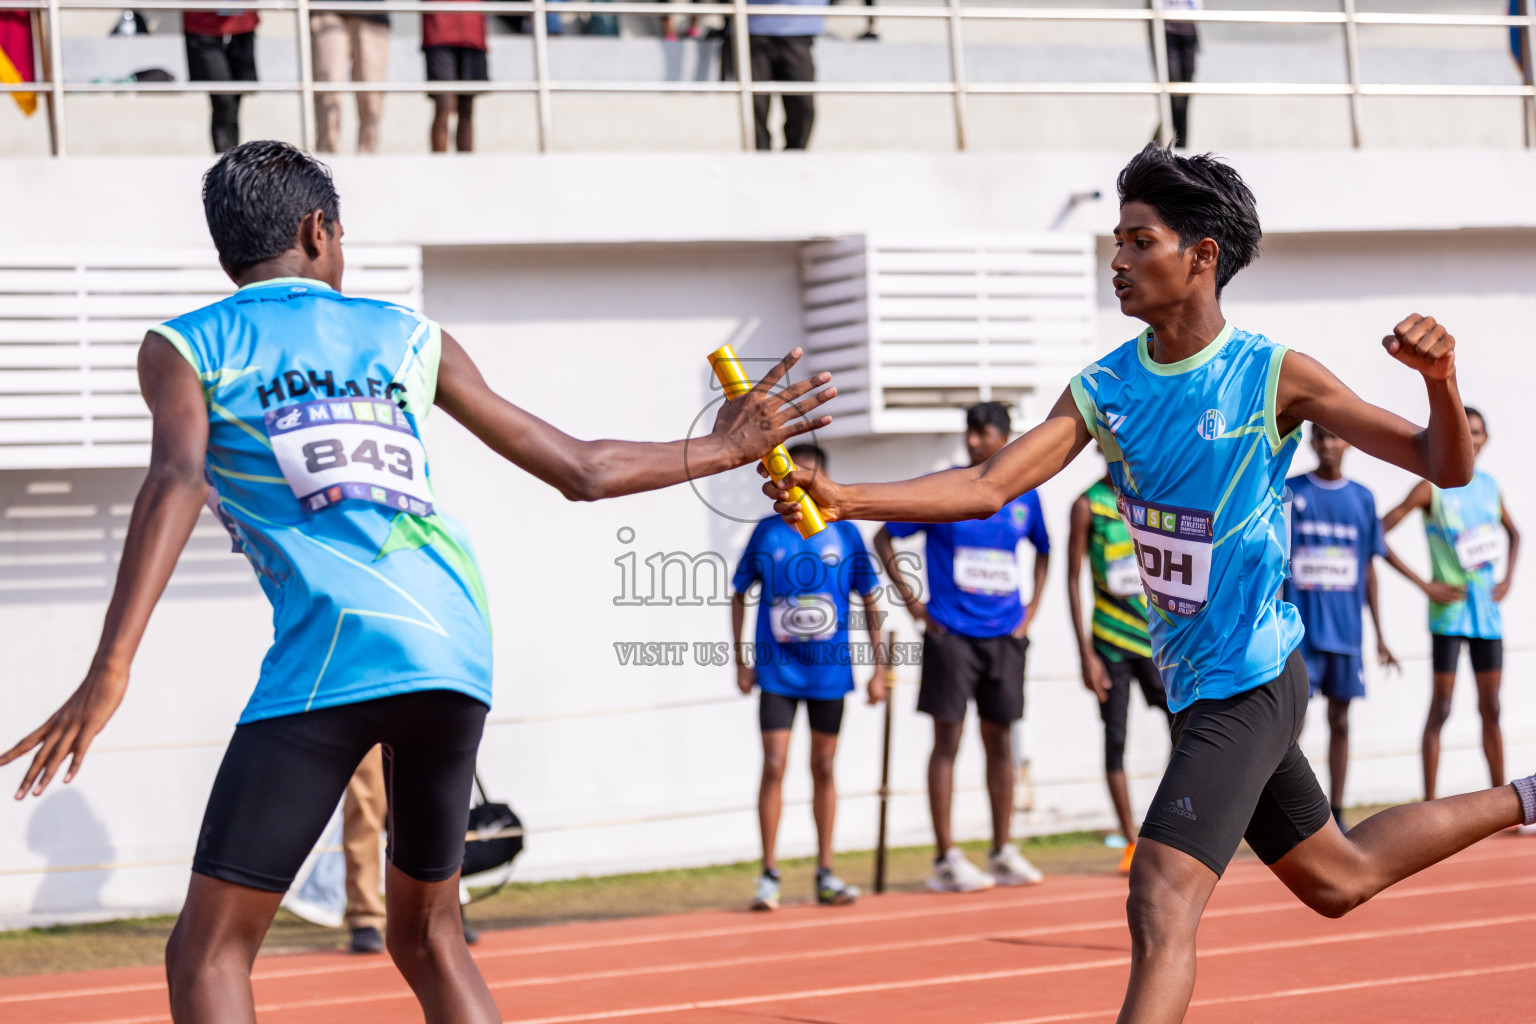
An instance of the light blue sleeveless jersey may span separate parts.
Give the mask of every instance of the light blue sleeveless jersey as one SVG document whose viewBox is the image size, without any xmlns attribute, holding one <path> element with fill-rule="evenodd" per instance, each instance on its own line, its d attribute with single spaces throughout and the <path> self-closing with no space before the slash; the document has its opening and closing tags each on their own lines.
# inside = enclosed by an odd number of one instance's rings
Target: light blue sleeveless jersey
<svg viewBox="0 0 1536 1024">
<path fill-rule="evenodd" d="M 441 343 L 438 325 L 402 306 L 342 295 L 318 281 L 288 278 L 254 283 L 224 300 L 153 328 L 183 355 L 202 379 L 210 421 L 206 466 L 214 509 L 254 568 L 273 607 L 274 639 L 240 723 L 426 689 L 453 689 L 490 704 L 492 669 L 489 621 L 483 588 L 473 556 L 435 509 L 419 428 L 434 400 Z"/>
<path fill-rule="evenodd" d="M 1277 597 L 1288 570 L 1288 533 L 1283 499 L 1286 476 L 1300 430 L 1280 438 L 1276 427 L 1275 400 L 1284 348 L 1259 335 L 1233 330 L 1228 323 L 1212 343 L 1192 357 L 1174 364 L 1154 364 L 1147 351 L 1148 330 L 1084 370 L 1069 385 L 1078 409 L 1107 456 L 1123 519 L 1133 538 L 1148 602 L 1153 651 L 1174 712 L 1198 700 L 1230 697 L 1275 679 L 1304 634 L 1297 609 Z"/>
<path fill-rule="evenodd" d="M 1496 567 L 1502 555 L 1502 504 L 1499 488 L 1492 475 L 1476 470 L 1471 481 L 1463 487 L 1446 489 L 1431 487 L 1431 504 L 1424 517 L 1434 581 L 1465 587 L 1466 598 L 1448 605 L 1429 602 L 1430 629 L 1433 634 L 1491 639 L 1502 639 L 1502 619 L 1500 606 L 1492 597 L 1497 582 Z"/>
</svg>

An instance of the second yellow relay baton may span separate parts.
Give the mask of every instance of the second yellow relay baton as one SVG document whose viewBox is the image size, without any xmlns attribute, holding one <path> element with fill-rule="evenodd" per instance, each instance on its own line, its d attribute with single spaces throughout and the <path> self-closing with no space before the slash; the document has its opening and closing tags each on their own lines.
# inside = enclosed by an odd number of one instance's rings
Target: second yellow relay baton
<svg viewBox="0 0 1536 1024">
<path fill-rule="evenodd" d="M 710 354 L 708 360 L 729 401 L 750 391 L 752 386 L 736 356 L 731 345 L 725 345 Z M 807 539 L 824 530 L 826 524 L 812 497 L 796 485 L 789 490 L 791 500 L 798 502 L 802 518 L 795 524 L 801 536 Z M 761 460 L 771 477 L 778 483 L 796 468 L 784 446 L 780 444 Z"/>
</svg>

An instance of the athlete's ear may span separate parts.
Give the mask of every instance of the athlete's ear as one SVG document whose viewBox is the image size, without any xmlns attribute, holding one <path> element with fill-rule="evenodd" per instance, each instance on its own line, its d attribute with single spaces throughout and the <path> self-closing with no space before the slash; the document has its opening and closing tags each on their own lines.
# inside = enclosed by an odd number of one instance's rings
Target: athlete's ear
<svg viewBox="0 0 1536 1024">
<path fill-rule="evenodd" d="M 1191 265 L 1192 272 L 1197 273 L 1209 272 L 1214 274 L 1217 268 L 1219 255 L 1219 245 L 1213 238 L 1205 238 L 1190 248 L 1192 258 Z"/>
</svg>

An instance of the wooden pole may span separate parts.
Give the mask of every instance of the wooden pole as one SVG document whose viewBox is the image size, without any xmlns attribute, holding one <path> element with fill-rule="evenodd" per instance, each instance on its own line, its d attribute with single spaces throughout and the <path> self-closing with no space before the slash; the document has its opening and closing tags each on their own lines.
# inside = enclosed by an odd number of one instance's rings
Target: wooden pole
<svg viewBox="0 0 1536 1024">
<path fill-rule="evenodd" d="M 878 820 L 873 891 L 878 894 L 884 892 L 886 886 L 888 806 L 890 792 L 890 765 L 892 742 L 892 708 L 896 678 L 893 653 L 897 633 L 891 630 L 887 635 L 887 653 L 885 669 L 885 680 L 887 687 L 884 711 L 882 757 L 878 797 Z"/>
</svg>

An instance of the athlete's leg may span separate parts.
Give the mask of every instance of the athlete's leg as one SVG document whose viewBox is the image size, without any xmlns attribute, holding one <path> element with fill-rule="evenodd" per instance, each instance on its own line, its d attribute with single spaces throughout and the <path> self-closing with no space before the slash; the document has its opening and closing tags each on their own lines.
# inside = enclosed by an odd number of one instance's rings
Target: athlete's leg
<svg viewBox="0 0 1536 1024">
<path fill-rule="evenodd" d="M 1346 836 L 1331 822 L 1272 864 L 1271 869 L 1304 903 L 1324 916 L 1339 917 L 1389 886 L 1501 830 L 1522 823 L 1521 803 L 1512 785 L 1426 802 L 1405 804 L 1382 811 L 1352 828 Z"/>
<path fill-rule="evenodd" d="M 934 742 L 928 768 L 928 793 L 938 855 L 942 857 L 952 845 L 951 822 L 951 811 L 954 763 L 962 735 L 963 723 L 942 721 L 934 719 Z"/>
<path fill-rule="evenodd" d="M 777 870 L 776 851 L 776 839 L 782 811 L 782 784 L 786 768 L 787 754 L 791 733 L 789 729 L 776 729 L 762 732 L 763 762 L 758 803 L 760 830 L 763 852 L 763 866 L 765 870 Z"/>
<path fill-rule="evenodd" d="M 1482 729 L 1483 746 L 1490 774 L 1491 784 L 1496 787 L 1503 785 L 1505 781 L 1502 737 L 1500 725 L 1500 707 L 1501 669 L 1475 672 Z"/>
<path fill-rule="evenodd" d="M 459 874 L 437 881 L 422 881 L 411 877 L 391 863 L 386 874 L 388 912 L 386 944 L 392 959 L 417 997 L 427 1024 L 499 1024 L 502 1018 L 465 943 L 459 898 Z"/>
<path fill-rule="evenodd" d="M 831 870 L 832 865 L 834 829 L 837 797 L 833 767 L 839 735 L 812 730 L 811 735 L 811 771 L 813 783 L 813 812 L 818 838 L 818 868 Z"/>
<path fill-rule="evenodd" d="M 1127 720 L 1130 698 L 1131 662 L 1106 662 L 1109 690 L 1099 708 L 1104 730 L 1104 757 L 1107 787 L 1122 834 L 1128 841 L 1134 841 L 1135 836 L 1124 766 L 1124 751 L 1127 734 Z"/>
<path fill-rule="evenodd" d="M 179 1022 L 254 1022 L 256 1018 L 250 978 L 251 966 L 284 894 L 253 888 L 193 873 L 185 903 L 166 946 L 166 969 L 173 1021 Z"/>
<path fill-rule="evenodd" d="M 1343 808 L 1345 784 L 1349 754 L 1349 731 L 1348 714 L 1350 701 L 1330 696 L 1328 700 L 1328 723 L 1330 731 L 1329 759 L 1330 777 L 1330 807 Z"/>
<path fill-rule="evenodd" d="M 992 841 L 991 852 L 996 853 L 1006 846 L 1010 838 L 1014 783 L 1011 725 L 980 719 L 980 728 L 986 759 L 986 775 L 992 822 Z"/>
<path fill-rule="evenodd" d="M 1432 634 L 1432 694 L 1422 742 L 1423 770 L 1426 800 L 1434 800 L 1436 790 L 1441 730 L 1449 715 L 1456 672 L 1464 637 Z"/>
<path fill-rule="evenodd" d="M 386 948 L 420 1001 L 427 1024 L 491 1024 L 502 1019 L 466 945 L 458 899 L 459 877 L 476 758 L 487 706 L 464 694 L 447 691 L 421 691 L 375 701 L 387 710 L 381 725 L 389 799 Z"/>
<path fill-rule="evenodd" d="M 1132 965 L 1126 996 L 1118 1021 L 1122 1024 L 1176 1024 L 1183 1019 L 1193 988 L 1196 974 L 1195 941 L 1199 921 L 1219 876 L 1201 860 L 1149 837 L 1140 840 L 1131 867 L 1127 915 L 1132 941 Z"/>
</svg>

